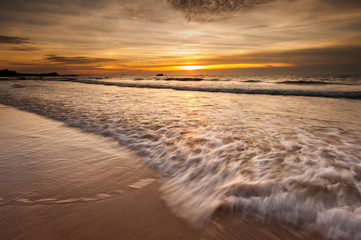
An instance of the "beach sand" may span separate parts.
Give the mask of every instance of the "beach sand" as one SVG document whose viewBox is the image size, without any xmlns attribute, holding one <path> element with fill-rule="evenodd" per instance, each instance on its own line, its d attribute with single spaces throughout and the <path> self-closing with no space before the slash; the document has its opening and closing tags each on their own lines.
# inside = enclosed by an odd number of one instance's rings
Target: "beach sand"
<svg viewBox="0 0 361 240">
<path fill-rule="evenodd" d="M 256 221 L 248 221 L 232 216 L 225 211 L 218 212 L 208 226 L 202 229 L 195 229 L 184 220 L 174 215 L 162 199 L 159 190 L 161 180 L 155 172 L 141 165 L 140 158 L 108 139 L 65 126 L 60 122 L 0 104 L 0 239 L 144 239 L 307 239 L 313 239 L 302 231 L 276 224 L 263 224 Z"/>
</svg>

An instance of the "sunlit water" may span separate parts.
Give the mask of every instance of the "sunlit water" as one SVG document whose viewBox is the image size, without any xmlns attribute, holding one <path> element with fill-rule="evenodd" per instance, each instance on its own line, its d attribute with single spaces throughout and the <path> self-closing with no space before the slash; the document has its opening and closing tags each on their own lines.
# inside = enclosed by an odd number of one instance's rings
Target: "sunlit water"
<svg viewBox="0 0 361 240">
<path fill-rule="evenodd" d="M 312 79 L 300 76 L 244 78 L 219 77 L 206 80 L 184 81 L 184 76 L 172 81 L 165 78 L 129 77 L 82 76 L 65 81 L 0 81 L 0 102 L 18 107 L 65 122 L 69 125 L 110 137 L 137 153 L 147 165 L 159 172 L 165 178 L 161 188 L 166 202 L 176 214 L 186 219 L 195 226 L 204 226 L 216 210 L 221 209 L 252 218 L 301 226 L 305 229 L 321 233 L 330 238 L 339 239 L 361 239 L 361 211 L 361 125 L 360 76 L 329 76 L 325 79 L 315 75 Z M 249 91 L 257 88 L 269 94 L 233 94 L 235 88 Z M 285 95 L 306 95 L 302 96 L 282 96 L 282 92 L 291 93 Z M 313 92 L 314 97 L 301 93 Z M 104 86 L 115 83 L 119 86 Z"/>
</svg>

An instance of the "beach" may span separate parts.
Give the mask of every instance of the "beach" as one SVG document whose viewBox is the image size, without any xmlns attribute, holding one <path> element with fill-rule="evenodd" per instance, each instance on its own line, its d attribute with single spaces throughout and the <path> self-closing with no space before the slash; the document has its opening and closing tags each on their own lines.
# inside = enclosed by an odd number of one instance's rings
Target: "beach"
<svg viewBox="0 0 361 240">
<path fill-rule="evenodd" d="M 62 123 L 0 104 L 0 138 L 1 171 L 0 232 L 1 239 L 194 239 L 285 239 L 312 239 L 300 230 L 289 229 L 276 225 L 233 219 L 227 214 L 220 214 L 205 228 L 195 229 L 184 220 L 175 216 L 161 199 L 159 177 L 155 172 L 142 166 L 137 156 L 108 139 L 72 128 L 67 127 Z M 118 181 L 109 188 L 109 182 L 103 182 L 106 176 L 99 170 L 110 171 L 117 168 Z M 60 175 L 64 178 L 61 182 L 51 181 Z"/>
</svg>

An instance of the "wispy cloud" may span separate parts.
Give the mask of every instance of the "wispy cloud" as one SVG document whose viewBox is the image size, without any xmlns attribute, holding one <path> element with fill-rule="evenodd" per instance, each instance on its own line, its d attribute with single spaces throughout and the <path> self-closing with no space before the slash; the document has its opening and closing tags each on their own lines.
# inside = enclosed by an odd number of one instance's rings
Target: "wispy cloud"
<svg viewBox="0 0 361 240">
<path fill-rule="evenodd" d="M 96 64 L 110 62 L 114 62 L 118 61 L 117 59 L 105 58 L 93 58 L 81 56 L 73 57 L 69 57 L 61 56 L 54 54 L 49 54 L 45 59 L 45 60 L 47 63 L 51 63 L 71 65 L 73 64 L 76 65 L 83 65 Z"/>
<path fill-rule="evenodd" d="M 9 45 L 14 47 L 6 48 L 7 49 L 13 51 L 26 52 L 39 50 L 39 48 L 38 47 L 30 46 L 34 43 L 31 42 L 29 38 L 20 37 L 16 36 L 8 36 L 0 35 L 0 44 L 4 44 Z"/>
<path fill-rule="evenodd" d="M 20 46 L 18 47 L 14 47 L 10 48 L 10 50 L 15 51 L 25 52 L 30 51 L 36 51 L 40 49 L 41 48 L 29 46 Z"/>
<path fill-rule="evenodd" d="M 358 64 L 361 68 L 361 45 L 342 45 L 340 46 L 330 46 L 314 48 L 305 48 L 294 50 L 272 51 L 260 51 L 252 53 L 235 55 L 222 56 L 218 56 L 214 58 L 203 58 L 198 60 L 198 64 L 204 65 L 225 64 L 243 64 L 278 63 L 283 63 L 292 64 L 296 66 L 318 65 L 337 64 L 346 64 L 351 63 Z"/>
<path fill-rule="evenodd" d="M 8 36 L 0 35 L 0 45 L 1 43 L 4 44 L 25 44 L 29 43 L 29 39 L 28 38 L 18 37 Z"/>
</svg>

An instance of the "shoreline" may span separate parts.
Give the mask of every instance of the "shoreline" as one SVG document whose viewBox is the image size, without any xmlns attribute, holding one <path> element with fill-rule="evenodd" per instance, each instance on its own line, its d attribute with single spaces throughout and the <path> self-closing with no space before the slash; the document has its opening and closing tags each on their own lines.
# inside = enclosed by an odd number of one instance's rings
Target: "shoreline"
<svg viewBox="0 0 361 240">
<path fill-rule="evenodd" d="M 1 175 L 0 207 L 0 239 L 192 239 L 314 239 L 302 231 L 274 224 L 263 224 L 256 221 L 247 221 L 232 215 L 226 211 L 218 211 L 208 226 L 202 229 L 194 229 L 184 220 L 174 215 L 162 199 L 159 189 L 160 183 L 156 174 L 152 170 L 140 166 L 139 157 L 120 146 L 115 142 L 97 135 L 83 132 L 78 129 L 67 127 L 62 123 L 31 113 L 0 104 L 0 139 L 1 159 L 12 162 L 0 165 L 0 171 L 13 171 L 7 180 L 5 174 Z M 65 174 L 70 177 L 82 174 L 80 178 L 73 182 L 64 178 L 64 182 L 47 183 L 52 178 L 46 178 L 44 183 L 47 189 L 35 188 L 38 195 L 32 193 L 30 188 L 34 182 L 40 184 L 40 176 L 45 175 L 51 170 L 51 176 L 58 173 L 60 178 Z M 98 181 L 103 176 L 98 172 L 99 168 L 104 170 L 104 174 L 116 167 L 115 173 L 121 173 L 119 179 L 108 189 L 110 183 Z M 35 169 L 33 164 L 26 172 L 19 171 L 23 165 L 15 165 L 32 160 L 39 164 Z M 53 198 L 57 200 L 81 199 L 84 201 L 69 201 L 57 202 L 44 193 L 52 193 L 55 188 L 64 192 L 57 191 Z M 88 168 L 92 156 L 102 157 L 101 161 L 92 168 Z M 65 167 L 45 170 L 48 164 L 66 163 Z M 10 176 L 15 177 L 13 173 L 17 174 L 23 181 L 15 182 Z M 93 173 L 92 178 L 87 179 L 78 186 L 78 181 Z M 76 194 L 82 194 L 89 198 L 79 198 Z M 12 197 L 4 196 L 7 190 Z M 105 162 L 110 164 L 105 166 L 99 166 Z M 23 198 L 24 193 L 28 194 L 28 198 Z M 91 199 L 92 196 L 98 196 L 98 199 Z M 64 149 L 70 154 L 65 156 Z"/>
</svg>

